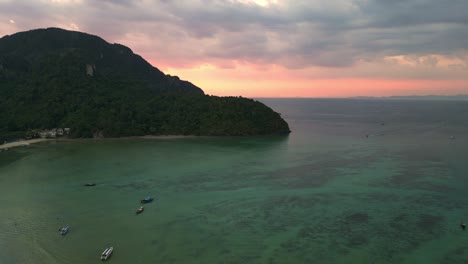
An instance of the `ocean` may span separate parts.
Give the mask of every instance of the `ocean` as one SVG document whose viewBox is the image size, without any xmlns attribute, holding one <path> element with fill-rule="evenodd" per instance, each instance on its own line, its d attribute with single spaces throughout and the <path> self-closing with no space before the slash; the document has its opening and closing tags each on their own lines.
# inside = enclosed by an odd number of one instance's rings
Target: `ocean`
<svg viewBox="0 0 468 264">
<path fill-rule="evenodd" d="M 287 136 L 239 137 L 200 137 L 196 138 L 75 140 L 40 143 L 0 153 L 0 264 L 100 263 L 100 254 L 106 247 L 113 246 L 114 252 L 109 263 L 217 264 L 254 263 L 276 264 L 320 263 L 468 263 L 468 232 L 461 229 L 460 222 L 468 223 L 468 101 L 372 99 L 257 99 L 283 115 L 293 132 Z M 156 200 L 146 205 L 143 213 L 135 215 L 141 199 L 150 195 Z M 61 236 L 58 230 L 65 225 L 70 227 L 68 234 Z M 84 183 L 96 183 L 95 187 L 84 187 Z"/>
</svg>

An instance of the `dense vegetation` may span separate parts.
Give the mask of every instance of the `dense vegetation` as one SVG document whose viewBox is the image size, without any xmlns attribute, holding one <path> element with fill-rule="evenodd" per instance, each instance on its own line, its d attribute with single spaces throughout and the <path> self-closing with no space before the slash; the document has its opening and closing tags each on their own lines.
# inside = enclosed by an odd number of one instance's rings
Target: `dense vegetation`
<svg viewBox="0 0 468 264">
<path fill-rule="evenodd" d="M 82 33 L 52 28 L 19 33 L 0 38 L 0 141 L 22 136 L 32 130 L 60 127 L 70 127 L 72 137 L 90 137 L 97 136 L 112 137 L 148 135 L 254 135 L 288 133 L 290 128 L 280 115 L 261 103 L 250 99 L 238 97 L 218 97 L 205 95 L 201 89 L 190 83 L 173 76 L 166 75 L 146 62 L 128 48 L 118 44 L 110 44 L 98 37 Z"/>
</svg>

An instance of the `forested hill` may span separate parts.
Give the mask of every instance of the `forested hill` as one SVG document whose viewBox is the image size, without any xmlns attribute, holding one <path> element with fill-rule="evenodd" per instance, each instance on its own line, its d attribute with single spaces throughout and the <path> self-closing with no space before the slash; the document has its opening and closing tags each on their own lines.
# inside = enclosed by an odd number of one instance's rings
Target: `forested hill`
<svg viewBox="0 0 468 264">
<path fill-rule="evenodd" d="M 25 77 L 31 78 L 37 83 L 31 83 L 37 85 L 49 84 L 67 85 L 71 82 L 85 81 L 87 77 L 92 77 L 93 83 L 113 86 L 120 83 L 120 90 L 131 91 L 135 89 L 141 92 L 145 91 L 155 93 L 167 92 L 204 94 L 202 90 L 189 82 L 180 80 L 174 76 L 166 75 L 158 69 L 152 66 L 138 55 L 134 54 L 131 49 L 119 44 L 110 44 L 98 37 L 84 33 L 56 28 L 49 28 L 17 33 L 0 39 L 0 75 L 10 80 Z"/>
<path fill-rule="evenodd" d="M 288 124 L 273 110 L 261 103 L 247 98 L 206 96 L 200 88 L 175 76 L 166 75 L 124 46 L 119 44 L 110 44 L 99 37 L 83 33 L 55 28 L 49 28 L 22 32 L 0 38 L 0 139 L 8 139 L 26 132 L 59 127 L 70 127 L 72 137 L 88 137 L 97 136 L 112 137 L 150 135 L 255 135 L 289 133 Z"/>
</svg>

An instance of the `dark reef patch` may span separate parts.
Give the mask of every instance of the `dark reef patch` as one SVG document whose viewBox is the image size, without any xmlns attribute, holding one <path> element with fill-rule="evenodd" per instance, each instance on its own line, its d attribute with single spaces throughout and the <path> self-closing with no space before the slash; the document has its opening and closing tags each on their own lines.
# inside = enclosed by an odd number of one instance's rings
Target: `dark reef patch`
<svg viewBox="0 0 468 264">
<path fill-rule="evenodd" d="M 447 253 L 442 259 L 441 264 L 448 264 L 461 263 L 465 264 L 468 263 L 468 246 L 464 246 L 457 248 Z"/>
<path fill-rule="evenodd" d="M 368 223 L 369 219 L 369 217 L 367 213 L 356 212 L 346 216 L 344 219 L 345 219 L 345 224 L 352 224 L 350 225 L 359 224 L 364 224 Z"/>
<path fill-rule="evenodd" d="M 13 163 L 18 161 L 27 156 L 28 155 L 27 153 L 11 150 L 13 151 L 1 151 L 0 149 L 0 167 L 6 166 Z"/>
</svg>

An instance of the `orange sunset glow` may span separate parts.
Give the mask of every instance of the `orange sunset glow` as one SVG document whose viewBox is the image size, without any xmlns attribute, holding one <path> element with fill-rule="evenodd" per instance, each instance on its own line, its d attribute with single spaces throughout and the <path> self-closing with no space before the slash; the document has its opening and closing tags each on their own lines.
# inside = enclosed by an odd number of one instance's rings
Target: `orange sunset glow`
<svg viewBox="0 0 468 264">
<path fill-rule="evenodd" d="M 390 79 L 338 78 L 322 79 L 318 78 L 314 79 L 300 78 L 294 76 L 294 72 L 288 75 L 289 71 L 261 71 L 249 70 L 248 73 L 241 78 L 238 77 L 244 68 L 237 71 L 214 68 L 210 68 L 198 67 L 199 68 L 177 69 L 170 68 L 164 72 L 173 75 L 177 75 L 185 79 L 190 80 L 204 89 L 205 93 L 213 95 L 228 96 L 263 97 L 343 97 L 368 96 L 417 95 L 455 95 L 467 93 L 468 80 L 438 80 L 416 79 Z"/>
<path fill-rule="evenodd" d="M 77 0 L 20 1 L 0 0 L 0 12 L 3 19 L 0 23 L 0 36 L 36 28 L 57 27 L 84 32 L 101 36 L 108 42 L 126 45 L 164 73 L 178 76 L 195 84 L 211 95 L 257 97 L 337 97 L 415 95 L 449 95 L 468 94 L 468 34 L 462 4 L 445 5 L 442 10 L 438 1 L 427 2 L 422 9 L 419 1 L 408 1 L 403 7 L 380 1 L 318 1 L 265 0 L 161 1 L 105 1 Z"/>
</svg>

